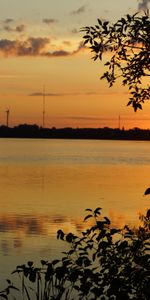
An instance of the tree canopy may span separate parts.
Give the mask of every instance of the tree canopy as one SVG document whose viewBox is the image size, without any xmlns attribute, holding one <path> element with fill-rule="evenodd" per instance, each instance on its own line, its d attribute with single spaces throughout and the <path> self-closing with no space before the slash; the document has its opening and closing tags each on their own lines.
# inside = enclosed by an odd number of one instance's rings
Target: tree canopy
<svg viewBox="0 0 150 300">
<path fill-rule="evenodd" d="M 150 99 L 150 86 L 145 78 L 150 77 L 150 22 L 149 13 L 148 11 L 142 14 L 137 13 L 132 15 L 128 14 L 117 21 L 116 23 L 112 24 L 108 21 L 97 20 L 97 24 L 94 26 L 87 26 L 80 29 L 86 34 L 83 36 L 84 44 L 88 46 L 94 54 L 93 58 L 94 62 L 98 59 L 102 61 L 104 58 L 104 64 L 106 71 L 102 74 L 101 79 L 106 79 L 110 87 L 120 78 L 124 86 L 128 86 L 130 96 L 127 105 L 131 105 L 135 111 L 138 109 L 142 109 L 142 106 L 145 101 Z M 109 55 L 105 55 L 107 52 Z"/>
</svg>

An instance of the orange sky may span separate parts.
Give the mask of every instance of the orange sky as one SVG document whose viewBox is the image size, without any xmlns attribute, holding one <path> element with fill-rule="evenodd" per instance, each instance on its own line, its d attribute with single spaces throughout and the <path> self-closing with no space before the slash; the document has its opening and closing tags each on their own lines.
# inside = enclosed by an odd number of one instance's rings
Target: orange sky
<svg viewBox="0 0 150 300">
<path fill-rule="evenodd" d="M 128 97 L 127 89 L 122 88 L 118 82 L 111 90 L 107 84 L 99 79 L 103 71 L 102 65 L 98 62 L 93 62 L 89 51 L 82 49 L 81 45 L 82 39 L 82 35 L 79 31 L 82 26 L 93 25 L 96 21 L 98 17 L 105 19 L 113 20 L 127 13 L 132 13 L 148 6 L 148 1 L 129 1 L 117 0 L 113 1 L 113 6 L 108 0 L 104 2 L 95 0 L 94 3 L 90 0 L 65 1 L 63 6 L 58 1 L 39 1 L 31 0 L 23 4 L 18 0 L 14 0 L 14 6 L 9 7 L 9 1 L 7 0 L 2 5 L 0 15 L 0 27 L 1 31 L 0 48 L 0 62 L 1 66 L 0 75 L 0 124 L 6 124 L 6 110 L 9 109 L 10 113 L 9 125 L 13 126 L 21 123 L 25 123 L 42 125 L 43 97 L 42 98 L 43 86 L 45 86 L 45 126 L 50 127 L 54 126 L 58 128 L 67 126 L 76 127 L 118 127 L 118 119 L 120 115 L 121 125 L 127 128 L 139 127 L 144 128 L 150 128 L 150 116 L 149 118 L 150 106 L 148 103 L 144 105 L 144 110 L 134 113 L 131 107 L 127 107 Z"/>
</svg>

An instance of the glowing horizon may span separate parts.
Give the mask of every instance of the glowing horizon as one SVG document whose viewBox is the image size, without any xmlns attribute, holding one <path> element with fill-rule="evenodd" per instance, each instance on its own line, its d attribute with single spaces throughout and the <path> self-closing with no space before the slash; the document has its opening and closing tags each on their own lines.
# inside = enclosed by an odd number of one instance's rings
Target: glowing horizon
<svg viewBox="0 0 150 300">
<path fill-rule="evenodd" d="M 128 97 L 128 92 L 119 83 L 115 84 L 113 88 L 109 89 L 108 85 L 103 81 L 99 80 L 103 70 L 102 64 L 91 60 L 91 54 L 82 45 L 82 34 L 80 30 L 83 26 L 95 24 L 98 18 L 106 19 L 113 21 L 126 14 L 135 12 L 146 8 L 149 4 L 144 1 L 132 1 L 132 4 L 127 0 L 126 3 L 115 0 L 111 5 L 108 0 L 104 3 L 97 0 L 94 2 L 82 0 L 82 2 L 72 0 L 68 3 L 60 4 L 58 0 L 54 2 L 45 0 L 41 3 L 34 0 L 30 0 L 30 7 L 26 4 L 15 0 L 14 5 L 10 7 L 8 0 L 2 4 L 0 23 L 1 32 L 0 47 L 0 59 L 1 63 L 0 82 L 0 125 L 6 124 L 6 110 L 10 109 L 10 126 L 13 126 L 24 123 L 42 125 L 42 97 L 43 85 L 45 85 L 45 126 L 50 127 L 102 127 L 106 126 L 115 128 L 118 123 L 118 116 L 121 116 L 122 124 L 126 129 L 136 127 L 145 128 L 150 128 L 150 122 L 148 116 L 150 111 L 150 107 L 147 102 L 141 111 L 134 113 L 131 107 L 127 107 Z"/>
</svg>

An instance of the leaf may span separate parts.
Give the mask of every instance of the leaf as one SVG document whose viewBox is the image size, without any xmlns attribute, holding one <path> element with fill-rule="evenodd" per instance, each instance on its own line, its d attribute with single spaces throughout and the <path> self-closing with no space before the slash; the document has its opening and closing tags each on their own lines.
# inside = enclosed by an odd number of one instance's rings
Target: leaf
<svg viewBox="0 0 150 300">
<path fill-rule="evenodd" d="M 53 260 L 52 263 L 52 265 L 55 265 L 59 263 L 60 261 L 56 259 L 57 260 Z"/>
<path fill-rule="evenodd" d="M 91 214 L 90 214 L 88 215 L 84 218 L 84 222 L 85 221 L 90 218 L 94 216 Z"/>
<path fill-rule="evenodd" d="M 75 290 L 80 291 L 80 287 L 79 287 L 76 285 L 73 286 Z"/>
<path fill-rule="evenodd" d="M 120 230 L 120 229 L 111 228 L 113 229 L 110 230 L 110 234 L 113 235 L 121 231 Z"/>
<path fill-rule="evenodd" d="M 66 236 L 66 241 L 70 243 L 73 241 L 74 237 L 75 236 L 71 233 L 68 233 Z"/>
<path fill-rule="evenodd" d="M 103 218 L 106 220 L 106 224 L 110 225 L 111 224 L 110 220 L 106 217 Z"/>
<path fill-rule="evenodd" d="M 148 209 L 146 215 L 147 218 L 150 218 L 150 209 Z"/>
<path fill-rule="evenodd" d="M 96 61 L 97 60 L 99 56 L 97 54 L 94 58 L 93 56 L 93 60 Z"/>
<path fill-rule="evenodd" d="M 85 45 L 90 41 L 86 40 L 84 41 L 84 45 Z"/>
<path fill-rule="evenodd" d="M 35 282 L 36 280 L 36 271 L 34 270 L 32 271 L 31 271 L 29 275 L 29 279 L 31 282 Z"/>
<path fill-rule="evenodd" d="M 6 295 L 2 294 L 0 296 L 1 297 L 5 299 L 9 299 L 8 298 Z"/>
<path fill-rule="evenodd" d="M 127 18 L 130 23 L 131 21 L 131 17 L 128 13 L 127 15 Z"/>
<path fill-rule="evenodd" d="M 118 248 L 120 249 L 118 250 L 122 250 L 128 247 L 128 242 L 126 241 L 124 241 L 120 243 Z"/>
<path fill-rule="evenodd" d="M 19 291 L 20 290 L 16 287 L 12 285 L 10 285 L 9 288 Z"/>
<path fill-rule="evenodd" d="M 88 208 L 86 209 L 85 210 L 85 211 L 89 211 L 92 212 L 92 209 Z"/>
<path fill-rule="evenodd" d="M 104 222 L 102 221 L 97 221 L 97 225 L 98 229 L 103 230 L 104 228 Z"/>
<path fill-rule="evenodd" d="M 144 195 L 149 195 L 150 193 L 150 188 L 147 188 L 144 193 Z"/>
<path fill-rule="evenodd" d="M 102 208 L 99 207 L 94 210 L 94 215 L 96 216 L 101 214 L 100 211 Z"/>
<path fill-rule="evenodd" d="M 29 267 L 32 267 L 33 266 L 33 262 L 32 261 L 28 261 L 28 263 L 27 263 Z"/>
<path fill-rule="evenodd" d="M 98 21 L 99 25 L 102 25 L 102 21 L 100 19 L 96 20 Z"/>
<path fill-rule="evenodd" d="M 41 264 L 44 265 L 46 265 L 48 262 L 49 261 L 41 260 Z"/>
<path fill-rule="evenodd" d="M 132 100 L 130 100 L 127 104 L 127 106 L 131 105 L 132 104 Z"/>
<path fill-rule="evenodd" d="M 89 39 L 90 37 L 90 35 L 86 35 L 82 37 L 85 39 Z"/>
<path fill-rule="evenodd" d="M 64 240 L 64 236 L 65 236 L 64 232 L 62 230 L 58 230 L 57 233 L 57 239 L 59 239 Z"/>
</svg>

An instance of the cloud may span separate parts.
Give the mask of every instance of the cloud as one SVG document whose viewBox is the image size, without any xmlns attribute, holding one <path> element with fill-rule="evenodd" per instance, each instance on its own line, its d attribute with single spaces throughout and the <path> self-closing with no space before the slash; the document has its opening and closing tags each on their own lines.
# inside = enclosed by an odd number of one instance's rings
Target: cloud
<svg viewBox="0 0 150 300">
<path fill-rule="evenodd" d="M 72 14 L 73 15 L 77 15 L 85 12 L 86 8 L 86 6 L 82 6 L 76 10 L 72 11 L 71 15 Z"/>
<path fill-rule="evenodd" d="M 56 97 L 63 96 L 65 94 L 59 93 L 46 93 L 44 94 L 45 96 Z M 29 96 L 36 97 L 41 96 L 39 97 L 43 96 L 43 93 L 39 92 L 34 92 L 30 94 L 29 95 Z"/>
<path fill-rule="evenodd" d="M 5 25 L 6 24 L 10 23 L 14 21 L 14 19 L 10 18 L 8 18 L 4 20 Z"/>
<path fill-rule="evenodd" d="M 42 22 L 49 25 L 50 24 L 52 24 L 58 22 L 58 20 L 51 18 L 45 18 L 41 21 L 44 21 Z"/>
<path fill-rule="evenodd" d="M 148 10 L 149 6 L 150 0 L 140 0 L 140 3 L 138 5 L 138 9 L 139 11 L 144 10 Z"/>
<path fill-rule="evenodd" d="M 51 52 L 43 53 L 44 56 L 51 57 L 55 57 L 70 56 L 72 53 L 71 52 L 61 49 L 59 50 L 58 50 Z"/>
<path fill-rule="evenodd" d="M 64 119 L 67 119 L 75 120 L 90 121 L 112 121 L 117 119 L 112 117 L 112 118 L 99 117 L 91 116 L 69 116 Z"/>
<path fill-rule="evenodd" d="M 0 53 L 7 56 L 11 55 L 12 56 L 34 56 L 41 55 L 42 53 L 42 51 L 49 42 L 49 39 L 47 38 L 33 38 L 31 37 L 26 40 L 23 41 L 15 40 L 1 39 L 0 42 Z"/>
<path fill-rule="evenodd" d="M 75 93 L 54 93 L 50 92 L 52 93 L 45 93 L 44 95 L 48 97 L 53 97 L 68 96 L 74 96 L 85 95 L 90 96 L 95 95 L 99 95 L 99 93 L 91 92 Z M 36 97 L 41 96 L 39 97 L 43 96 L 43 93 L 41 92 L 34 92 L 30 94 L 29 95 L 29 96 Z"/>
<path fill-rule="evenodd" d="M 117 94 L 118 96 L 119 92 L 118 91 L 114 91 L 114 92 L 108 90 L 106 91 L 102 91 L 104 92 L 100 91 L 101 92 L 90 91 L 77 92 L 69 93 L 52 92 L 45 93 L 44 95 L 47 97 L 62 97 L 67 96 L 65 97 L 72 96 L 91 96 L 110 95 L 111 94 L 115 95 Z M 43 96 L 43 94 L 42 92 L 36 91 L 28 95 L 28 96 L 35 97 L 39 97 Z M 72 118 L 71 116 L 70 118 Z"/>
<path fill-rule="evenodd" d="M 18 32 L 21 32 L 25 31 L 25 25 L 23 24 L 19 24 L 21 25 L 16 26 L 15 30 Z"/>
<path fill-rule="evenodd" d="M 0 42 L 0 54 L 6 56 L 37 56 L 50 57 L 48 58 L 55 57 L 64 57 L 76 55 L 78 53 L 84 50 L 86 47 L 81 42 L 79 45 L 76 50 L 71 51 L 67 51 L 63 49 L 59 49 L 54 51 L 49 51 L 47 50 L 50 45 L 50 39 L 45 37 L 30 37 L 25 40 L 17 40 L 1 39 Z"/>
<path fill-rule="evenodd" d="M 63 44 L 67 46 L 71 46 L 71 42 L 67 40 L 66 40 L 62 42 L 64 43 Z"/>
<path fill-rule="evenodd" d="M 20 33 L 25 31 L 25 25 L 23 24 L 21 24 L 19 25 L 14 28 L 9 25 L 5 25 L 4 27 L 4 31 L 5 30 L 9 32 L 16 32 Z"/>
<path fill-rule="evenodd" d="M 89 120 L 87 121 L 92 120 L 105 120 L 103 118 L 91 116 L 68 116 L 70 117 L 66 117 L 66 119 L 77 120 L 84 120 L 86 121 Z"/>
<path fill-rule="evenodd" d="M 80 32 L 80 31 L 75 28 L 71 30 L 71 33 L 76 34 Z"/>
</svg>

